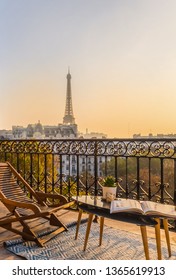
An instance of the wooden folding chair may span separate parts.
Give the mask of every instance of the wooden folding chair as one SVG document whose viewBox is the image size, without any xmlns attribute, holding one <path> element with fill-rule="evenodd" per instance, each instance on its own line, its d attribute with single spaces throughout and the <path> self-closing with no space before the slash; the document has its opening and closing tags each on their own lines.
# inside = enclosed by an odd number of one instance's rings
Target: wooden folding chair
<svg viewBox="0 0 176 280">
<path fill-rule="evenodd" d="M 59 210 L 70 207 L 75 202 L 68 202 L 65 196 L 58 194 L 46 193 L 34 191 L 32 188 L 16 170 L 9 162 L 5 163 L 0 163 L 0 200 L 9 211 L 8 215 L 0 218 L 0 226 L 6 229 L 22 236 L 26 240 L 32 240 L 36 242 L 39 246 L 43 246 L 45 243 L 58 234 L 68 229 L 59 219 L 56 214 Z M 34 230 L 31 226 L 31 221 L 35 221 L 36 225 L 40 225 L 42 219 L 49 221 L 50 226 L 55 229 L 49 234 L 44 237 L 40 237 Z M 22 229 L 16 226 L 16 222 L 19 222 L 22 227 Z M 20 181 L 24 187 L 24 191 L 19 184 Z M 53 203 L 56 201 L 58 203 Z"/>
</svg>

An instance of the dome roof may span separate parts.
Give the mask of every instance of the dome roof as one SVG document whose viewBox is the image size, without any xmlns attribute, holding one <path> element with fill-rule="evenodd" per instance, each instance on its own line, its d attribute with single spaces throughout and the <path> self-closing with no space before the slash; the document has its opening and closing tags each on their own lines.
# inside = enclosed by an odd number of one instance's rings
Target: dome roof
<svg viewBox="0 0 176 280">
<path fill-rule="evenodd" d="M 35 131 L 38 132 L 42 132 L 43 128 L 40 122 L 38 122 L 35 127 Z"/>
</svg>

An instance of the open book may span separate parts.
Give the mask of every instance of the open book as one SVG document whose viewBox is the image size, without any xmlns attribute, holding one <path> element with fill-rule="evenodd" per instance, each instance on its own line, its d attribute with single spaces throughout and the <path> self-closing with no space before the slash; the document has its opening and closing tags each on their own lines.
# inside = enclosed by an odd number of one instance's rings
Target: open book
<svg viewBox="0 0 176 280">
<path fill-rule="evenodd" d="M 141 201 L 130 199 L 116 199 L 118 200 L 114 200 L 111 202 L 110 213 L 126 212 L 133 213 L 137 213 L 147 215 L 157 216 L 171 218 L 176 219 L 176 206 L 172 205 L 163 204 L 150 201 Z"/>
</svg>

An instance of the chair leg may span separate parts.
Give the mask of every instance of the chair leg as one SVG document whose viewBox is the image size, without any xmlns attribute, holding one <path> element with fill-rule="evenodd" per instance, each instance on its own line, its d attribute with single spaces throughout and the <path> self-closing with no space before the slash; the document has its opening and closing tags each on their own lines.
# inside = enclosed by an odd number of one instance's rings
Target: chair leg
<svg viewBox="0 0 176 280">
<path fill-rule="evenodd" d="M 146 226 L 141 225 L 140 227 L 141 231 L 142 238 L 144 249 L 146 260 L 147 260 L 151 259 L 149 257 L 149 250 L 148 246 L 147 233 Z"/>
<path fill-rule="evenodd" d="M 87 226 L 85 238 L 84 246 L 83 250 L 85 251 L 86 249 L 89 236 L 91 225 L 93 217 L 93 214 L 91 213 L 89 213 L 89 216 Z"/>
<path fill-rule="evenodd" d="M 160 227 L 160 220 L 159 218 L 155 218 L 155 220 L 157 223 L 155 226 L 155 230 L 156 242 L 157 250 L 158 260 L 161 260 L 162 259 L 161 246 L 161 242 Z"/>
<path fill-rule="evenodd" d="M 50 216 L 50 220 L 49 218 L 50 222 L 50 225 L 56 226 L 63 227 L 63 229 L 68 230 L 66 226 L 60 221 L 56 215 L 57 214 L 52 213 Z"/>
<path fill-rule="evenodd" d="M 83 211 L 84 210 L 79 209 L 78 219 L 76 228 L 75 241 L 77 239 L 80 225 L 82 215 Z"/>
<path fill-rule="evenodd" d="M 33 241 L 34 240 L 38 246 L 43 247 L 44 243 L 43 245 L 42 239 L 41 241 L 34 232 L 34 231 L 31 230 L 27 225 L 23 224 L 23 231 L 21 232 L 21 236 L 22 236 L 24 240 L 29 240 Z"/>
<path fill-rule="evenodd" d="M 168 251 L 169 257 L 171 257 L 171 250 L 170 239 L 168 225 L 168 219 L 166 218 L 163 219 L 163 224 L 165 232 L 166 239 Z"/>
<path fill-rule="evenodd" d="M 103 231 L 104 221 L 104 217 L 100 217 L 100 233 L 99 246 L 101 246 L 102 242 Z"/>
</svg>

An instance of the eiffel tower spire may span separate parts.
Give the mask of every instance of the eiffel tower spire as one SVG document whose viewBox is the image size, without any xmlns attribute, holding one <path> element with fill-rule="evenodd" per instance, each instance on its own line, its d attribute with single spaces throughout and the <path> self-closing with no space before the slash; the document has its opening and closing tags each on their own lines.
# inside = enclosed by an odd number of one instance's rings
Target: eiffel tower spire
<svg viewBox="0 0 176 280">
<path fill-rule="evenodd" d="M 72 101 L 71 88 L 71 75 L 69 70 L 68 68 L 68 73 L 66 77 L 67 79 L 67 84 L 66 101 L 65 114 L 63 119 L 63 123 L 66 124 L 75 124 L 75 119 L 73 115 Z"/>
</svg>

